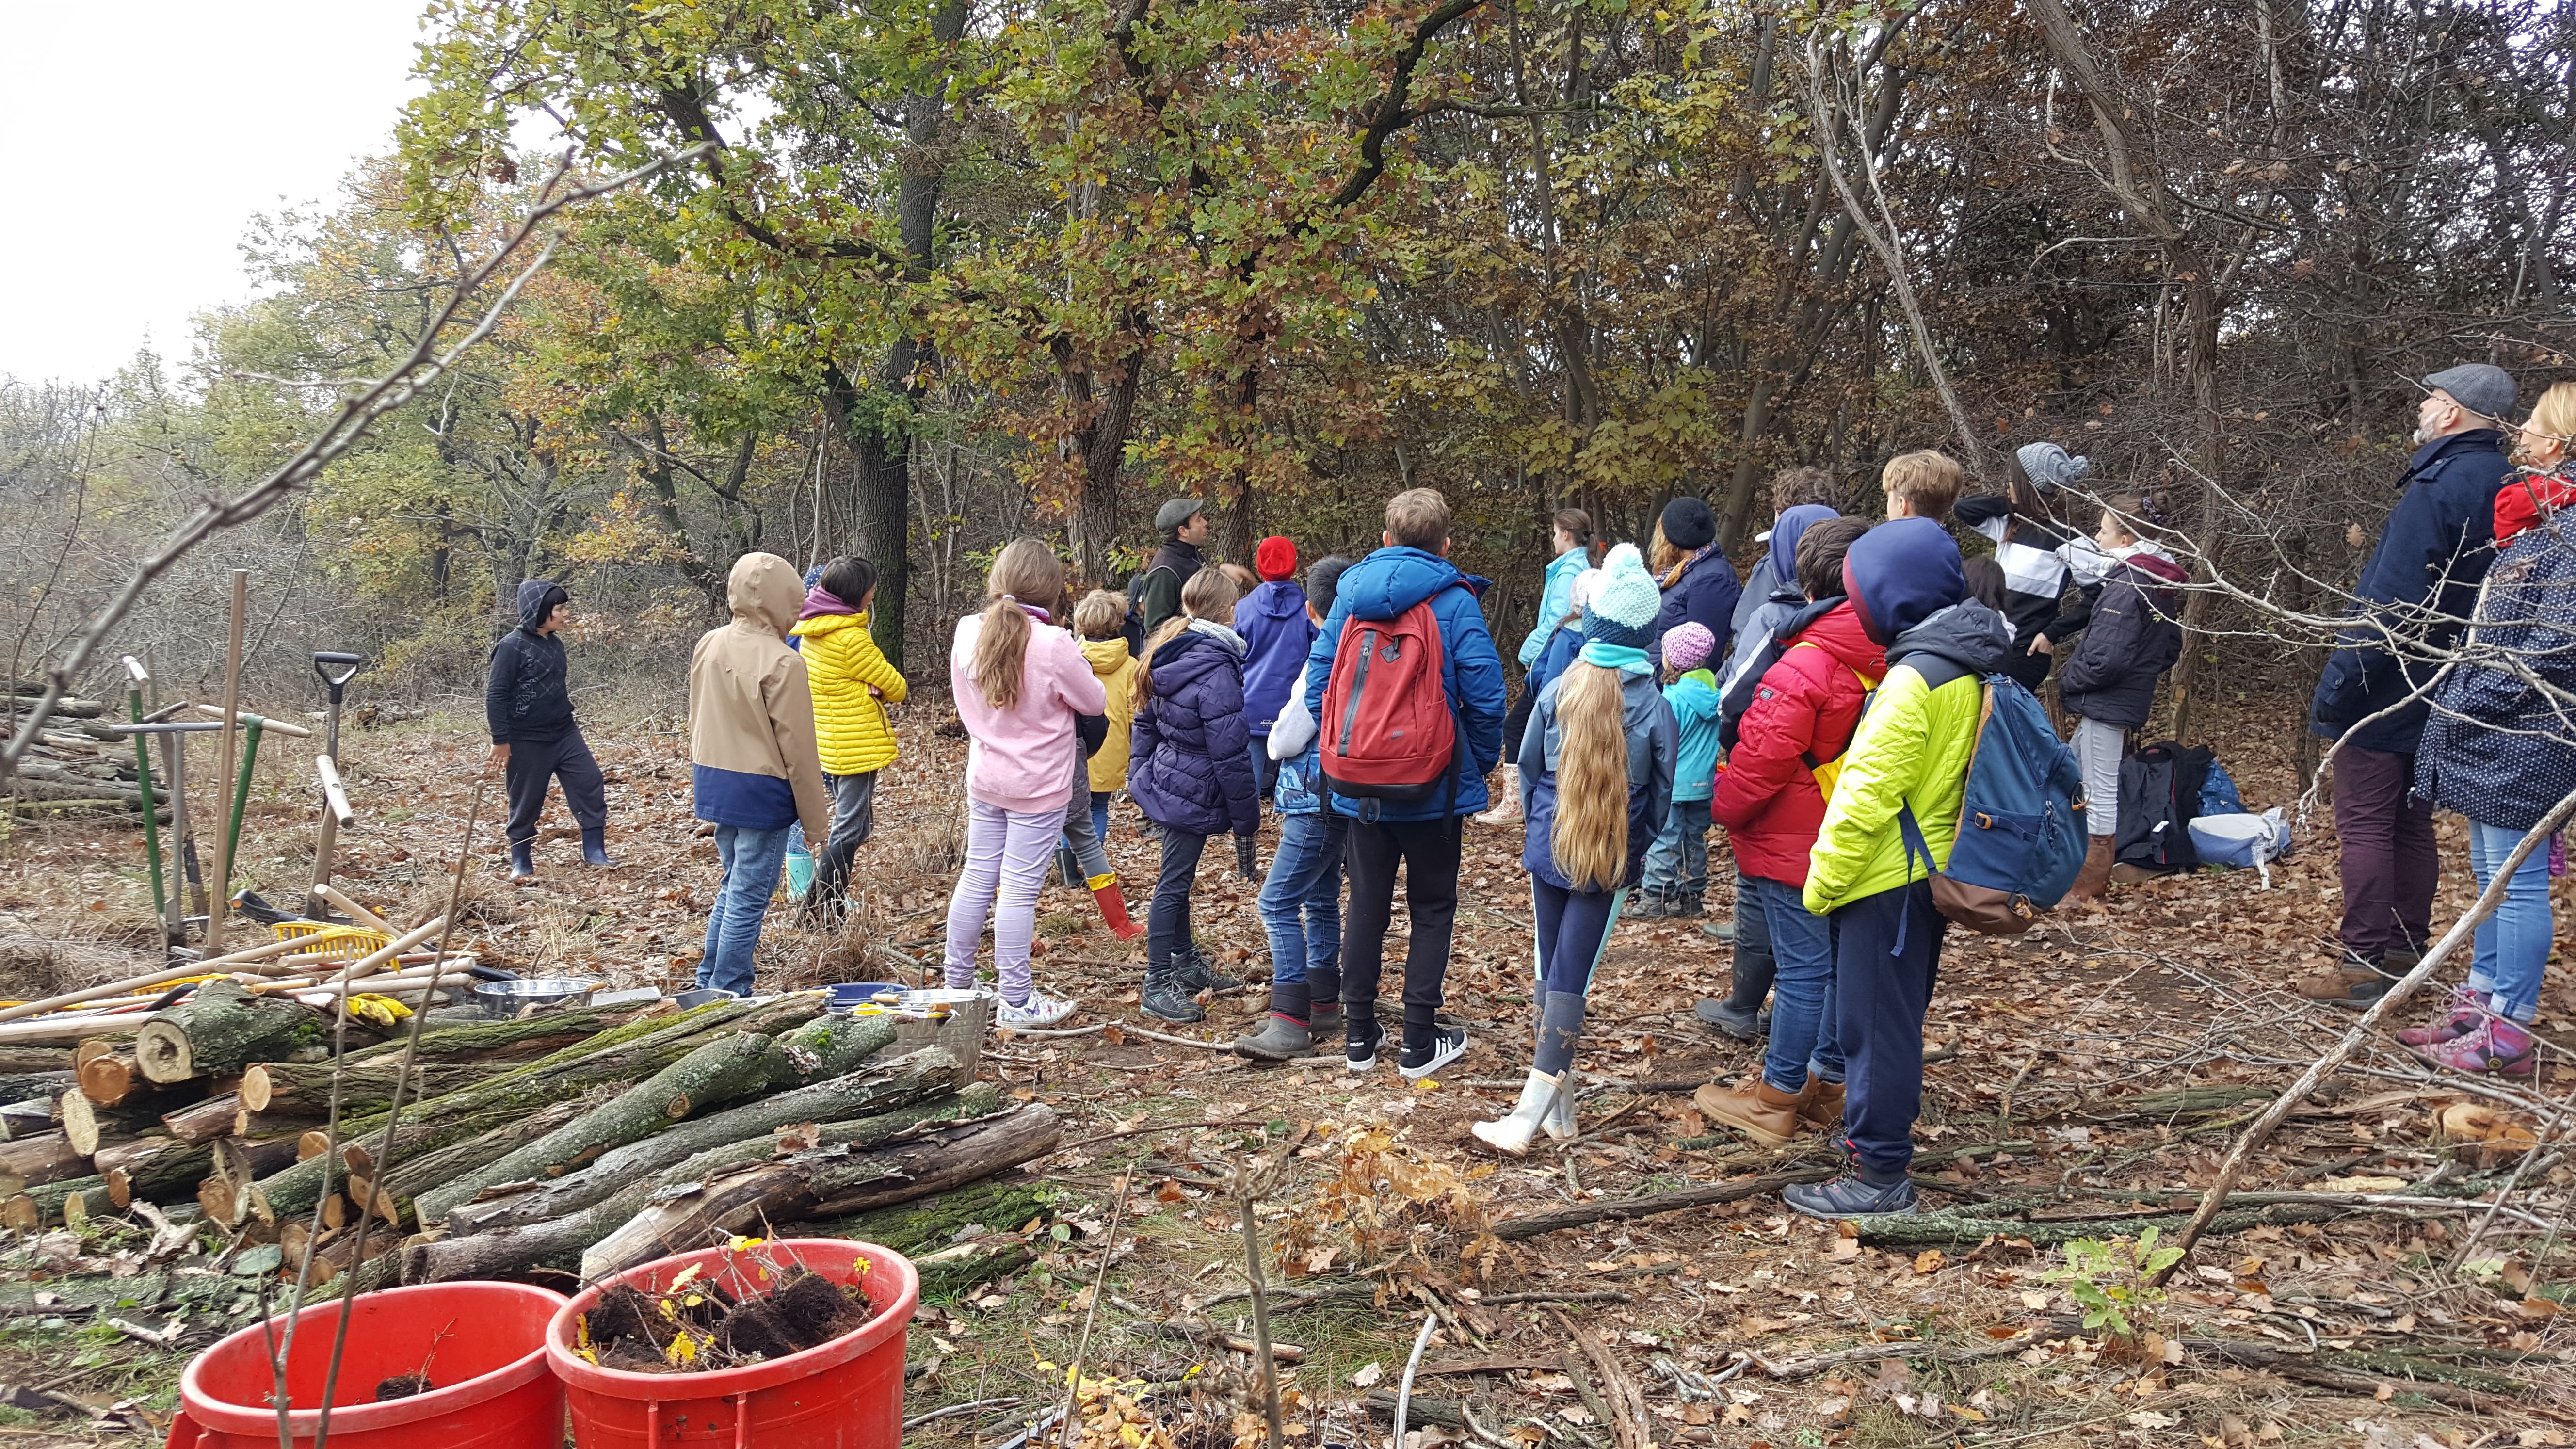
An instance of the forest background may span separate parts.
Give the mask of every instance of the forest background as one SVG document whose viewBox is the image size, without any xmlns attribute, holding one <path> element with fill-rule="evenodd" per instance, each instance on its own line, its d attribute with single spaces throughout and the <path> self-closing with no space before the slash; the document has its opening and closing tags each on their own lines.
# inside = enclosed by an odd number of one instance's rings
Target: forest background
<svg viewBox="0 0 2576 1449">
<path fill-rule="evenodd" d="M 1284 532 L 1310 557 L 1373 544 L 1383 498 L 1404 485 L 1441 488 L 1499 637 L 1530 626 L 1552 509 L 1585 506 L 1611 537 L 1643 537 L 1668 497 L 1707 497 L 1739 556 L 1769 521 L 1762 480 L 1793 463 L 1824 466 L 1874 515 L 1878 465 L 1908 447 L 1947 447 L 1993 492 L 2015 445 L 2051 438 L 2095 459 L 2095 487 L 2158 489 L 2209 567 L 2291 611 L 2329 611 L 2395 496 L 2422 374 L 2468 359 L 2508 366 L 2529 398 L 2571 375 L 2576 4 L 2257 0 L 2246 6 L 1969 0 L 1845 11 L 1674 0 L 1408 0 L 1362 7 L 1288 0 L 434 0 L 393 152 L 358 169 L 333 208 L 268 217 L 246 242 L 264 298 L 204 315 L 187 359 L 149 355 L 95 383 L 0 381 L 0 615 L 16 678 L 34 675 L 180 517 L 273 471 L 352 390 L 405 356 L 571 148 L 585 178 L 713 140 L 703 158 L 569 213 L 564 246 L 483 347 L 290 502 L 190 553 L 95 662 L 146 652 L 172 689 L 209 691 L 222 672 L 222 572 L 252 569 L 251 686 L 286 689 L 316 647 L 366 651 L 376 690 L 462 700 L 525 577 L 558 578 L 574 595 L 585 708 L 676 711 L 681 650 L 722 611 L 725 573 L 742 552 L 869 555 L 887 575 L 874 625 L 887 650 L 933 681 L 951 619 L 974 605 L 990 552 L 1029 531 L 1056 537 L 1086 580 L 1115 582 L 1149 550 L 1155 506 L 1183 492 L 1212 500 L 1218 558 Z M 2177 690 L 2306 692 L 2317 640 L 2203 593 Z"/>
</svg>

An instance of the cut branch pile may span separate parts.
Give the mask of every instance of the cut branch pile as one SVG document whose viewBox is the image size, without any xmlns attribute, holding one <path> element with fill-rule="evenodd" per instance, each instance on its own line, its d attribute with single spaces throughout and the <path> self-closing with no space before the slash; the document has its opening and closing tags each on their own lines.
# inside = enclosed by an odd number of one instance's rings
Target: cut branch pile
<svg viewBox="0 0 2576 1449">
<path fill-rule="evenodd" d="M 102 723 L 110 708 L 103 702 L 67 696 L 57 701 L 43 729 L 35 737 L 20 764 L 6 807 L 14 813 L 110 813 L 139 819 L 143 801 L 132 740 Z M 45 691 L 41 683 L 14 680 L 5 686 L 10 703 L 21 709 L 33 704 Z M 156 799 L 156 817 L 166 824 L 171 817 L 166 796 Z"/>
</svg>

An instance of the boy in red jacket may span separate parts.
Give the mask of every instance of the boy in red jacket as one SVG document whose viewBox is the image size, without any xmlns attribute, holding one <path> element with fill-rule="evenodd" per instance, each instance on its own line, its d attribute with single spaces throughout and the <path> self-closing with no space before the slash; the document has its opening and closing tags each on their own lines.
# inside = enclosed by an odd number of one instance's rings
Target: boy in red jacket
<svg viewBox="0 0 2576 1449">
<path fill-rule="evenodd" d="M 1730 833 L 1746 898 L 1738 909 L 1760 911 L 1778 964 L 1770 1035 L 1760 1077 L 1732 1088 L 1704 1085 L 1694 1098 L 1703 1113 L 1772 1148 L 1787 1144 L 1803 1129 L 1830 1128 L 1840 1117 L 1843 1059 L 1832 1025 L 1836 961 L 1828 921 L 1806 911 L 1802 899 L 1810 851 L 1818 835 L 1836 762 L 1849 744 L 1868 695 L 1886 671 L 1884 648 L 1871 642 L 1843 593 L 1843 556 L 1869 525 L 1859 520 L 1838 518 L 1815 523 L 1799 541 L 1794 558 L 1799 585 L 1811 602 L 1777 632 L 1789 645 L 1764 675 L 1738 726 L 1737 742 L 1719 771 L 1711 813 Z"/>
</svg>

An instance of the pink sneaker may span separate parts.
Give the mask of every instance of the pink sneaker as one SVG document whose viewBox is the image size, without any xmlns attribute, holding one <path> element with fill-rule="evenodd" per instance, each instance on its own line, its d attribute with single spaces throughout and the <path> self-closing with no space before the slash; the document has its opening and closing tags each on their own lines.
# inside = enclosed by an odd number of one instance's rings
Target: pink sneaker
<svg viewBox="0 0 2576 1449">
<path fill-rule="evenodd" d="M 2414 1056 L 2432 1065 L 2471 1074 L 2491 1074 L 2528 1078 L 2536 1073 L 2537 1043 L 2520 1024 L 2499 1017 L 2484 1017 L 2467 1034 L 2449 1041 L 2408 1048 Z"/>
<path fill-rule="evenodd" d="M 2402 1029 L 2395 1033 L 2395 1040 L 2409 1049 L 2443 1044 L 2470 1035 L 2485 1016 L 2483 997 L 2462 985 L 2453 989 L 2447 1001 L 2426 1025 Z"/>
</svg>

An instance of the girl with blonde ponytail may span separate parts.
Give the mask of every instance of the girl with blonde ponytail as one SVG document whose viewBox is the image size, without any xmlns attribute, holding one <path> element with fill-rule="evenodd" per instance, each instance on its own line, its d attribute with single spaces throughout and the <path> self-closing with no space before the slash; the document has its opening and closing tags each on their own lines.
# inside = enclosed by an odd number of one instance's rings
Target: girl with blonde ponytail
<svg viewBox="0 0 2576 1449">
<path fill-rule="evenodd" d="M 951 650 L 952 689 L 960 718 L 970 738 L 967 772 L 968 824 L 965 864 L 949 905 L 945 962 L 947 985 L 960 990 L 973 985 L 976 953 L 988 914 L 992 920 L 995 962 L 1002 1001 L 999 1025 L 1040 1028 L 1064 1019 L 1074 1003 L 1039 992 L 1031 984 L 1030 951 L 1039 888 L 1062 831 L 1079 757 L 1076 716 L 1104 713 L 1105 689 L 1070 633 L 1054 624 L 1050 610 L 1064 595 L 1064 570 L 1048 544 L 1021 538 L 1000 552 L 988 581 L 988 607 L 959 621 Z"/>
<path fill-rule="evenodd" d="M 1633 544 L 1611 550 L 1583 621 L 1584 644 L 1575 662 L 1541 691 L 1519 747 L 1519 783 L 1526 829 L 1522 864 L 1531 876 L 1539 985 L 1536 1055 L 1515 1110 L 1498 1121 L 1473 1123 L 1473 1135 L 1506 1154 L 1523 1156 L 1539 1130 L 1561 1140 L 1574 1136 L 1572 1062 L 1581 1035 L 1589 987 L 1626 898 L 1642 874 L 1643 856 L 1671 810 L 1678 745 L 1677 723 L 1644 650 L 1660 604 L 1659 591 Z"/>
</svg>

